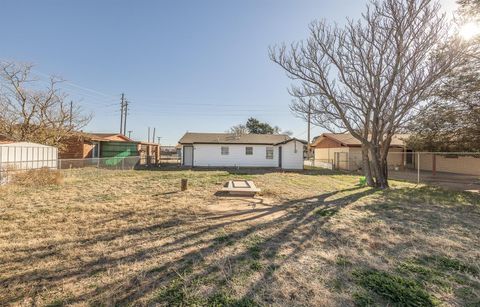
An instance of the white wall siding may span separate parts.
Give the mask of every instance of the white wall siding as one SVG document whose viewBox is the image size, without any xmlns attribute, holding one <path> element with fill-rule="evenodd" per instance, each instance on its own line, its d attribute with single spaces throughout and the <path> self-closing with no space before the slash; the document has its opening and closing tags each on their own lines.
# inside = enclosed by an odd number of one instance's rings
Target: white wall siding
<svg viewBox="0 0 480 307">
<path fill-rule="evenodd" d="M 21 142 L 17 143 L 0 144 L 0 171 L 3 169 L 16 169 L 20 170 L 31 169 L 36 169 L 45 167 L 52 168 L 57 168 L 58 154 L 58 149 L 54 147 L 34 143 Z"/>
<path fill-rule="evenodd" d="M 215 167 L 278 167 L 279 163 L 278 156 L 278 146 L 258 145 L 220 144 L 194 144 L 194 166 Z M 274 151 L 273 159 L 266 159 L 266 147 L 273 147 Z M 229 155 L 221 155 L 221 146 L 229 146 Z M 246 155 L 245 147 L 253 147 L 253 155 Z"/>
<path fill-rule="evenodd" d="M 304 145 L 300 142 L 295 140 L 282 145 L 282 169 L 303 169 L 304 165 Z"/>
</svg>

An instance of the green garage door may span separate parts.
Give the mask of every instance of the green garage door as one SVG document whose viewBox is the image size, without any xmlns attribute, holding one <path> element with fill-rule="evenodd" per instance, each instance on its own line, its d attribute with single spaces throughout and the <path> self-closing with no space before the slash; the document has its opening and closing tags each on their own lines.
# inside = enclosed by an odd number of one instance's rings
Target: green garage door
<svg viewBox="0 0 480 307">
<path fill-rule="evenodd" d="M 114 166 L 120 164 L 125 157 L 134 156 L 138 156 L 137 143 L 123 142 L 102 142 L 101 147 L 100 154 L 102 158 L 110 158 L 105 161 L 105 165 Z"/>
</svg>

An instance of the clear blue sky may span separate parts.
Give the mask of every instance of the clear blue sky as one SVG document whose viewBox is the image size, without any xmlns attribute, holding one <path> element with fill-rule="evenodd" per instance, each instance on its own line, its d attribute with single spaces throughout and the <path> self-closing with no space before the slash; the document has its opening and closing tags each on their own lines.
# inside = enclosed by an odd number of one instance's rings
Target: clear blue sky
<svg viewBox="0 0 480 307">
<path fill-rule="evenodd" d="M 343 23 L 346 16 L 357 17 L 364 9 L 367 0 L 229 0 L 112 1 L 73 1 L 2 1 L 2 17 L 0 21 L 0 34 L 1 40 L 0 59 L 34 63 L 36 74 L 57 74 L 73 84 L 63 84 L 64 89 L 87 110 L 94 112 L 94 118 L 85 130 L 97 132 L 117 132 L 119 128 L 119 94 L 123 92 L 131 103 L 126 130 L 133 130 L 132 138 L 146 140 L 147 127 L 156 127 L 157 135 L 162 137 L 161 144 L 175 144 L 185 131 L 212 132 L 223 132 L 233 125 L 244 122 L 251 116 L 292 131 L 296 137 L 306 138 L 306 124 L 292 115 L 289 110 L 290 98 L 287 92 L 290 82 L 282 70 L 269 61 L 267 46 L 306 38 L 308 24 L 315 19 L 325 18 L 329 21 Z M 448 10 L 453 9 L 454 0 L 442 0 Z M 313 135 L 322 131 L 314 127 Z"/>
</svg>

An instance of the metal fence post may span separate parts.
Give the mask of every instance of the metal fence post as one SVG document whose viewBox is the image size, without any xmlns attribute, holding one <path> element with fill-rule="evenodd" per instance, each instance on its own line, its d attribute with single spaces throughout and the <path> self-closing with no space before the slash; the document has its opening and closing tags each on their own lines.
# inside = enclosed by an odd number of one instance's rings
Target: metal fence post
<svg viewBox="0 0 480 307">
<path fill-rule="evenodd" d="M 125 170 L 124 167 L 125 156 L 124 158 L 123 156 L 122 163 L 122 170 Z"/>
<path fill-rule="evenodd" d="M 420 152 L 417 152 L 417 184 L 421 183 L 420 182 Z"/>
</svg>

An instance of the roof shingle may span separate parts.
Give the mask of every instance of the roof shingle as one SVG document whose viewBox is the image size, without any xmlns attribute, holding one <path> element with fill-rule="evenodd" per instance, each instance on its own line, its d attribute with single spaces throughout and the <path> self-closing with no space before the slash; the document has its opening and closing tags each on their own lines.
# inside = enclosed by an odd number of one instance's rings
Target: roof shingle
<svg viewBox="0 0 480 307">
<path fill-rule="evenodd" d="M 195 143 L 212 144 L 270 144 L 272 145 L 286 141 L 291 139 L 288 135 L 282 134 L 252 134 L 238 135 L 227 133 L 201 133 L 187 132 L 179 141 L 180 144 L 191 144 Z"/>
<path fill-rule="evenodd" d="M 345 146 L 360 146 L 361 142 L 349 133 L 324 133 L 319 137 L 317 138 L 313 145 L 314 146 L 320 142 L 325 138 L 328 138 L 338 142 Z M 405 146 L 405 141 L 409 136 L 406 134 L 395 134 L 392 139 L 390 146 Z"/>
</svg>

